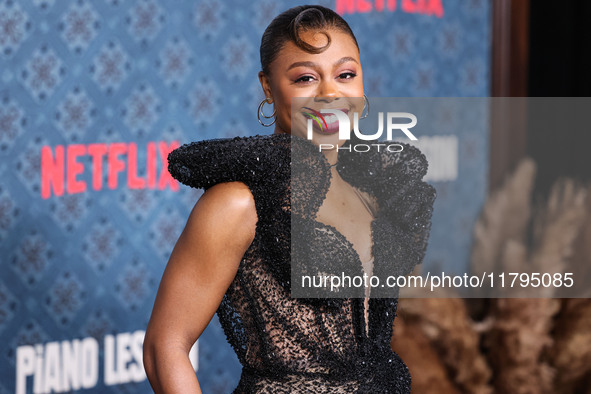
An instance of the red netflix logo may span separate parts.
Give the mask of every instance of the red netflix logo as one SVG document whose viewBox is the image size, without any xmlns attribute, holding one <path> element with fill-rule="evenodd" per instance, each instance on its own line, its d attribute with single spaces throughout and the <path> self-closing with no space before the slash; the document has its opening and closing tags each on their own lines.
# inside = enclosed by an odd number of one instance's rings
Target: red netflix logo
<svg viewBox="0 0 591 394">
<path fill-rule="evenodd" d="M 135 142 L 100 143 L 84 144 L 59 145 L 54 148 L 47 146 L 43 146 L 41 152 L 41 198 L 46 199 L 52 195 L 61 196 L 65 193 L 72 194 L 87 192 L 87 183 L 83 180 L 78 179 L 79 175 L 83 174 L 85 170 L 84 164 L 78 161 L 79 158 L 90 157 L 92 161 L 90 171 L 92 171 L 92 188 L 97 191 L 103 189 L 103 165 L 106 159 L 107 186 L 111 189 L 118 188 L 119 173 L 126 172 L 127 178 L 127 187 L 131 189 L 156 189 L 163 190 L 168 186 L 176 192 L 179 188 L 178 182 L 168 173 L 168 154 L 179 146 L 178 140 L 169 143 L 161 141 L 159 142 L 148 142 L 146 148 L 146 173 L 144 177 L 138 176 L 138 148 Z M 157 177 L 157 156 L 159 156 L 162 164 L 159 175 Z"/>
<path fill-rule="evenodd" d="M 444 12 L 441 0 L 336 0 L 336 12 L 340 14 L 367 13 L 375 10 L 379 12 L 388 11 L 392 12 L 396 11 L 400 2 L 400 10 L 405 13 L 415 13 L 427 15 L 434 15 L 439 18 L 443 18 Z"/>
</svg>

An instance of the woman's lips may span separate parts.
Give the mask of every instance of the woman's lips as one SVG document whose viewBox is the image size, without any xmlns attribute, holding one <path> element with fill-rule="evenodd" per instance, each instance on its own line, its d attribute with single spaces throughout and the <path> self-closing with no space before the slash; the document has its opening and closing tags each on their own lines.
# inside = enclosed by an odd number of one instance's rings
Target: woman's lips
<svg viewBox="0 0 591 394">
<path fill-rule="evenodd" d="M 339 132 L 339 122 L 337 117 L 335 114 L 327 113 L 321 113 L 318 111 L 308 107 L 304 107 L 303 112 L 304 116 L 313 121 L 313 127 L 318 133 L 325 134 L 333 134 Z M 339 110 L 348 115 L 349 109 L 345 108 L 336 108 L 334 109 Z M 329 109 L 328 107 L 323 109 Z"/>
</svg>

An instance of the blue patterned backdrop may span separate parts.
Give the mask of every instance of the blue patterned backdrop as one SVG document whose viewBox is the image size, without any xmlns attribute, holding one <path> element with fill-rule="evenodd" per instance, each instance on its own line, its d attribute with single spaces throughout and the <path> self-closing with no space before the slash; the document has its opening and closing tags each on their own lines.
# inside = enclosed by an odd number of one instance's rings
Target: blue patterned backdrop
<svg viewBox="0 0 591 394">
<path fill-rule="evenodd" d="M 258 80 L 258 47 L 264 27 L 281 11 L 301 1 L 126 0 L 69 1 L 59 0 L 0 1 L 0 393 L 14 393 L 19 373 L 30 393 L 37 384 L 40 391 L 66 387 L 66 382 L 51 382 L 52 366 L 64 355 L 64 346 L 79 347 L 81 354 L 97 354 L 99 376 L 75 383 L 94 392 L 149 393 L 149 383 L 134 369 L 141 361 L 130 335 L 146 327 L 162 271 L 199 192 L 167 179 L 163 157 L 175 144 L 215 137 L 271 133 L 257 124 L 256 107 L 263 97 Z M 367 96 L 432 97 L 489 95 L 490 5 L 487 0 L 442 0 L 442 16 L 416 6 L 440 1 L 336 1 L 319 2 L 332 8 L 339 6 L 359 38 Z M 471 227 L 486 193 L 488 137 L 484 131 L 459 139 L 460 169 L 470 169 L 455 180 L 433 182 L 440 192 L 433 222 L 456 225 L 455 252 L 451 253 L 435 230 L 427 260 L 443 264 L 466 264 Z M 215 317 L 199 341 L 199 378 L 205 393 L 228 392 L 238 383 L 240 367 Z M 127 345 L 130 360 L 108 381 L 129 383 L 105 385 L 105 363 L 111 360 L 109 334 Z"/>
</svg>

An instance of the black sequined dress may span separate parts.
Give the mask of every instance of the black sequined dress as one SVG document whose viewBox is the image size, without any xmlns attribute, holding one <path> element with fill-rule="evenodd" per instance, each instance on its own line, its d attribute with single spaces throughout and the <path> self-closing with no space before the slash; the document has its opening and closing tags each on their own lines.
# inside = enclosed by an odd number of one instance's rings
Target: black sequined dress
<svg viewBox="0 0 591 394">
<path fill-rule="evenodd" d="M 254 240 L 245 254 L 217 312 L 221 325 L 243 368 L 240 382 L 233 393 L 410 393 L 411 377 L 407 367 L 390 345 L 399 298 L 372 288 L 367 321 L 363 295 L 349 298 L 291 298 L 291 219 L 318 225 L 314 218 L 325 197 L 331 178 L 330 164 L 311 142 L 285 133 L 205 140 L 184 145 L 169 154 L 169 171 L 174 178 L 191 187 L 206 189 L 220 182 L 241 181 L 248 186 L 254 197 L 258 218 Z M 378 209 L 372 223 L 373 275 L 407 274 L 424 259 L 436 190 L 422 180 L 427 170 L 427 159 L 417 148 L 401 142 L 403 152 L 369 152 L 363 155 L 339 155 L 337 169 L 342 178 L 358 189 L 375 197 Z M 359 257 L 347 239 L 330 226 L 320 226 L 329 232 L 307 234 L 311 251 L 323 261 L 351 261 L 358 270 L 362 270 Z M 292 179 L 292 174 L 299 174 L 297 179 Z"/>
</svg>

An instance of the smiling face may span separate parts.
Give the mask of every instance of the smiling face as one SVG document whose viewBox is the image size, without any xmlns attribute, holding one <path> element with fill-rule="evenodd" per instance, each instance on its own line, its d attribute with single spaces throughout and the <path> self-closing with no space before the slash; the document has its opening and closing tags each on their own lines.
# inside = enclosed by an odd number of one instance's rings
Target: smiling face
<svg viewBox="0 0 591 394">
<path fill-rule="evenodd" d="M 298 47 L 292 41 L 287 41 L 269 67 L 268 75 L 260 71 L 259 78 L 266 97 L 270 98 L 276 111 L 276 124 L 275 133 L 293 133 L 306 139 L 306 126 L 308 119 L 313 119 L 313 142 L 317 145 L 321 143 L 334 144 L 338 140 L 338 146 L 346 141 L 338 139 L 338 124 L 334 115 L 320 114 L 320 109 L 338 109 L 348 114 L 351 120 L 354 111 L 361 112 L 363 103 L 362 98 L 364 94 L 362 78 L 362 70 L 358 49 L 352 37 L 347 33 L 337 29 L 328 29 L 322 32 L 316 31 L 305 31 L 300 33 L 300 39 L 315 47 L 324 47 L 327 43 L 327 33 L 330 37 L 331 43 L 323 52 L 316 54 L 310 53 Z M 296 100 L 297 106 L 292 115 L 292 98 L 308 98 Z"/>
</svg>

